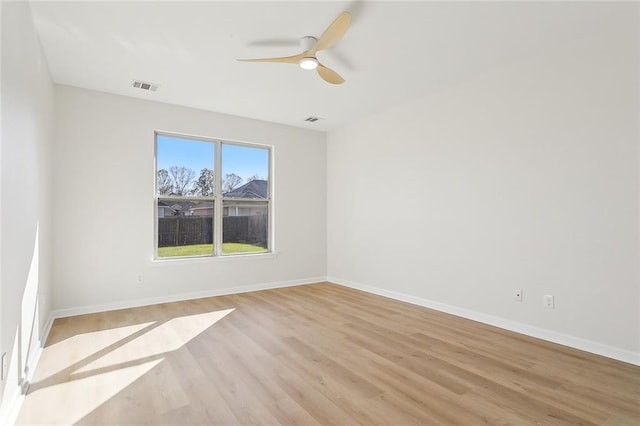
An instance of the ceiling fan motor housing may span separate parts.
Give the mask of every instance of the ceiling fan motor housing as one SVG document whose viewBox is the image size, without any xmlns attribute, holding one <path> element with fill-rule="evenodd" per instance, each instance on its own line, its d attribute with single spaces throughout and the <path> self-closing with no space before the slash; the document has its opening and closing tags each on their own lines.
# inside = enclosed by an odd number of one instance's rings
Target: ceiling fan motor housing
<svg viewBox="0 0 640 426">
<path fill-rule="evenodd" d="M 303 50 L 303 51 L 307 51 L 311 49 L 316 45 L 317 41 L 318 40 L 314 37 L 310 36 L 304 36 L 306 37 L 302 37 L 300 41 L 300 45 Z"/>
</svg>

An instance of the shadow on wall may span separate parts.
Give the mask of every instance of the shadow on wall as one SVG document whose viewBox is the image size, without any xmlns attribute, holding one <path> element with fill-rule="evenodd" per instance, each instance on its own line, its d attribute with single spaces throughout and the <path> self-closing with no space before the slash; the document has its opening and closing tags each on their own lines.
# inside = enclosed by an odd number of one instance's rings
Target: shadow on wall
<svg viewBox="0 0 640 426">
<path fill-rule="evenodd" d="M 38 223 L 36 229 L 30 265 L 25 284 L 18 320 L 11 352 L 7 361 L 8 367 L 0 407 L 0 423 L 4 424 L 5 420 L 11 420 L 17 414 L 10 411 L 17 409 L 17 401 L 20 395 L 27 392 L 31 375 L 30 367 L 35 364 L 44 344 L 41 340 L 41 336 L 39 312 L 39 289 L 40 279 L 39 240 L 40 236 Z"/>
</svg>

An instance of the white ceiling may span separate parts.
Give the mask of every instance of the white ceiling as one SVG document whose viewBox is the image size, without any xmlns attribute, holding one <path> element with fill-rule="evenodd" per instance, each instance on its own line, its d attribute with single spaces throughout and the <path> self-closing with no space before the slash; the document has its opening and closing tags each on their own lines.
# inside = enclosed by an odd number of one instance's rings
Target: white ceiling
<svg viewBox="0 0 640 426">
<path fill-rule="evenodd" d="M 571 37 L 572 29 L 592 26 L 598 17 L 598 8 L 565 3 L 403 2 L 358 1 L 274 2 L 214 2 L 48 2 L 32 2 L 32 11 L 53 79 L 57 83 L 319 130 L 329 130 L 416 96 L 422 96 L 460 80 L 533 54 Z M 351 11 L 353 18 L 351 27 L 341 42 L 331 50 L 318 53 L 318 58 L 345 78 L 347 83 L 337 86 L 326 83 L 313 71 L 304 71 L 293 64 L 237 62 L 236 58 L 285 56 L 299 53 L 298 39 L 306 35 L 319 36 L 343 9 Z M 158 92 L 147 92 L 131 87 L 134 79 L 160 84 Z M 316 124 L 303 122 L 307 116 L 322 117 Z"/>
</svg>

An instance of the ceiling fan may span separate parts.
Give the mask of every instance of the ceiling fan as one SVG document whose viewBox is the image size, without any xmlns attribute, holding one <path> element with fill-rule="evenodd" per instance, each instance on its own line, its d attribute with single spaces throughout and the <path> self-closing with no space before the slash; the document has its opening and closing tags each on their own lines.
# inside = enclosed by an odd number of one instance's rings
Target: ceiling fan
<svg viewBox="0 0 640 426">
<path fill-rule="evenodd" d="M 345 11 L 340 14 L 329 26 L 318 39 L 311 36 L 305 36 L 300 41 L 303 52 L 293 56 L 269 58 L 251 59 L 238 59 L 239 61 L 258 62 L 277 62 L 298 64 L 302 68 L 306 70 L 311 70 L 316 69 L 321 78 L 329 83 L 336 84 L 342 84 L 345 80 L 335 71 L 321 64 L 316 57 L 317 52 L 330 48 L 340 41 L 348 29 L 351 21 L 351 14 Z"/>
</svg>

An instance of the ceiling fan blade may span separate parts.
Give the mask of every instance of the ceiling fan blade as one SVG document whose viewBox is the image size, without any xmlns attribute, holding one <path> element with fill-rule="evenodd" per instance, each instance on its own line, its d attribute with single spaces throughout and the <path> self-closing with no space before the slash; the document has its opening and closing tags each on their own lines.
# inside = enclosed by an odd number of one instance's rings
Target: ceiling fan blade
<svg viewBox="0 0 640 426">
<path fill-rule="evenodd" d="M 298 47 L 300 44 L 300 40 L 296 38 L 273 38 L 271 39 L 266 39 L 250 42 L 246 45 L 253 47 L 291 47 L 293 46 Z"/>
<path fill-rule="evenodd" d="M 291 56 L 283 57 L 268 58 L 248 59 L 237 59 L 238 61 L 255 62 L 276 62 L 289 63 L 293 63 L 297 64 L 304 57 L 304 53 L 299 54 Z"/>
<path fill-rule="evenodd" d="M 345 81 L 338 73 L 327 67 L 321 64 L 318 64 L 317 71 L 321 78 L 329 83 L 334 84 L 341 84 L 345 82 Z"/>
<path fill-rule="evenodd" d="M 338 42 L 344 35 L 348 29 L 351 21 L 351 14 L 345 10 L 333 21 L 320 37 L 312 50 L 314 53 L 321 50 L 330 48 Z"/>
</svg>

